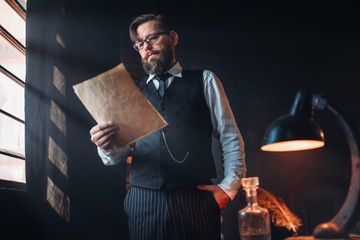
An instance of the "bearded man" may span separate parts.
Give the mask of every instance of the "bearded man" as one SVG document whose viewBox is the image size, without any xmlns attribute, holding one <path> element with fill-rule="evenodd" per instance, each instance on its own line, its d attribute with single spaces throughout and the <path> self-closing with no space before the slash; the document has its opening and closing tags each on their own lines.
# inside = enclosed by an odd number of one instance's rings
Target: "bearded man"
<svg viewBox="0 0 360 240">
<path fill-rule="evenodd" d="M 98 124 L 90 130 L 91 139 L 96 145 L 100 156 L 104 164 L 111 165 L 124 161 L 131 155 L 132 159 L 130 178 L 131 187 L 126 196 L 124 206 L 129 218 L 129 228 L 130 238 L 139 240 L 154 239 L 170 240 L 175 239 L 220 239 L 220 213 L 236 195 L 241 185 L 241 180 L 246 174 L 244 143 L 220 80 L 214 73 L 208 70 L 184 70 L 175 57 L 175 48 L 178 43 L 178 34 L 172 29 L 163 15 L 147 14 L 135 17 L 129 28 L 130 34 L 134 49 L 139 52 L 144 70 L 149 74 L 138 82 L 138 88 L 170 125 L 145 137 L 125 149 L 117 149 L 113 144 L 113 136 L 122 129 L 110 122 Z M 212 152 L 212 136 L 219 140 L 224 170 L 224 179 L 218 184 L 213 184 L 211 179 L 217 177 Z"/>
</svg>

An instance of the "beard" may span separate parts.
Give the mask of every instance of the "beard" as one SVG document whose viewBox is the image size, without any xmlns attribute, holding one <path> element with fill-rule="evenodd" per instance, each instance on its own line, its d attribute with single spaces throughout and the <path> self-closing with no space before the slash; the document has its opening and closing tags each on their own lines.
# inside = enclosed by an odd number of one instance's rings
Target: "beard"
<svg viewBox="0 0 360 240">
<path fill-rule="evenodd" d="M 147 74 L 153 74 L 157 75 L 162 74 L 166 71 L 171 67 L 172 60 L 174 56 L 174 52 L 173 52 L 171 47 L 167 46 L 165 49 L 158 51 L 149 51 L 149 55 L 151 53 L 160 53 L 160 54 L 159 58 L 152 59 L 148 62 L 146 62 L 142 57 L 141 61 L 143 68 Z"/>
</svg>

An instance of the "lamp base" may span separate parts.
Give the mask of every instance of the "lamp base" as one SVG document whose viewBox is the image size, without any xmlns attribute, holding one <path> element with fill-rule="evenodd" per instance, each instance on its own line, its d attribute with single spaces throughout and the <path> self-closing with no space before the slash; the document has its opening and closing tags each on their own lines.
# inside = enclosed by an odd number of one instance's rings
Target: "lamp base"
<svg viewBox="0 0 360 240">
<path fill-rule="evenodd" d="M 317 239 L 312 236 L 293 236 L 295 237 L 289 237 L 284 239 L 287 240 L 352 240 L 356 238 L 349 238 L 333 239 Z"/>
</svg>

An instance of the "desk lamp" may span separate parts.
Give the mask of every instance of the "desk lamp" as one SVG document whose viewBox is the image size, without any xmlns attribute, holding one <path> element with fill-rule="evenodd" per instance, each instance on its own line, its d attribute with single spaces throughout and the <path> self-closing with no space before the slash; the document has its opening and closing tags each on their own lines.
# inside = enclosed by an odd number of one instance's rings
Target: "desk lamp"
<svg viewBox="0 0 360 240">
<path fill-rule="evenodd" d="M 350 151 L 351 161 L 351 180 L 346 198 L 339 212 L 328 222 L 322 223 L 315 228 L 312 236 L 301 236 L 288 238 L 289 240 L 298 239 L 349 239 L 349 233 L 353 228 L 360 218 L 360 162 L 359 153 L 360 147 L 359 134 L 354 126 L 341 111 L 324 97 L 320 95 L 315 94 L 303 89 L 298 91 L 289 114 L 284 116 L 280 117 L 271 124 L 266 131 L 262 145 L 261 150 L 274 152 L 295 151 L 305 150 L 319 148 L 324 146 L 324 135 L 321 129 L 314 121 L 313 117 L 315 110 L 326 110 L 330 112 L 334 115 L 345 134 Z"/>
</svg>

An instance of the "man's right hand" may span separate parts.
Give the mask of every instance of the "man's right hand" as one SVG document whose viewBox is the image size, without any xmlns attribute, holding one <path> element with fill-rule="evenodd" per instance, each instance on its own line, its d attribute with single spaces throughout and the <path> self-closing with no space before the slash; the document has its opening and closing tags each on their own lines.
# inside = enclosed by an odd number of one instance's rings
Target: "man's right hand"
<svg viewBox="0 0 360 240">
<path fill-rule="evenodd" d="M 110 152 L 112 150 L 114 137 L 119 129 L 119 125 L 112 123 L 114 122 L 105 122 L 107 123 L 103 123 L 95 125 L 90 131 L 91 139 L 92 142 L 106 152 Z"/>
</svg>

